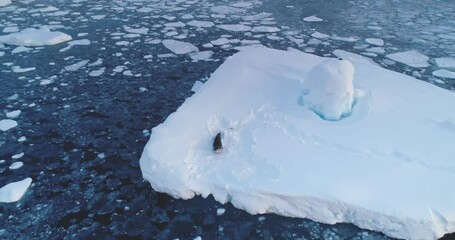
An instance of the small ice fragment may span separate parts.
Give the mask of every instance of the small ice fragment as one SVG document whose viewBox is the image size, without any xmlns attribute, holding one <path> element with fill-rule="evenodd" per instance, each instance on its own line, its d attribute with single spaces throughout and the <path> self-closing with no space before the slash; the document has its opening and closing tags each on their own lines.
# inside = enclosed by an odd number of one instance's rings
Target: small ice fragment
<svg viewBox="0 0 455 240">
<path fill-rule="evenodd" d="M 224 214 L 225 213 L 225 209 L 223 208 L 218 208 L 217 211 L 217 216 L 220 216 Z"/>
<path fill-rule="evenodd" d="M 6 114 L 7 118 L 13 119 L 18 117 L 21 113 L 21 110 L 13 110 L 15 111 L 7 112 Z"/>
<path fill-rule="evenodd" d="M 9 167 L 10 170 L 15 170 L 20 168 L 24 165 L 23 162 L 19 161 L 12 163 Z"/>
</svg>

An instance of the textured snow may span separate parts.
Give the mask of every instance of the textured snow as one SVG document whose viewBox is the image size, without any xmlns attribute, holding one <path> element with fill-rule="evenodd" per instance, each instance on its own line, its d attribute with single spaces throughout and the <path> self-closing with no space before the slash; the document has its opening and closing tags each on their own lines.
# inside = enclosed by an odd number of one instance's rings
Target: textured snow
<svg viewBox="0 0 455 240">
<path fill-rule="evenodd" d="M 72 39 L 70 35 L 57 31 L 52 32 L 47 27 L 42 27 L 38 29 L 32 28 L 28 28 L 18 32 L 0 36 L 0 43 L 3 44 L 17 45 L 28 46 L 34 46 L 53 45 L 68 41 Z"/>
<path fill-rule="evenodd" d="M 6 131 L 17 126 L 18 125 L 16 121 L 15 120 L 7 119 L 2 119 L 4 120 L 0 120 L 0 130 L 2 131 Z"/>
<path fill-rule="evenodd" d="M 0 188 L 0 202 L 6 203 L 10 203 L 19 201 L 25 193 L 31 184 L 32 183 L 32 179 L 30 178 L 26 178 L 22 180 L 17 182 L 13 182 L 6 185 Z"/>
<path fill-rule="evenodd" d="M 310 109 L 308 104 L 299 104 L 303 86 L 317 66 L 333 60 L 297 51 L 279 51 L 263 47 L 244 50 L 228 59 L 213 73 L 208 81 L 174 113 L 153 130 L 140 161 L 142 173 L 155 190 L 167 193 L 177 198 L 189 199 L 197 195 L 206 197 L 211 193 L 221 204 L 229 201 L 235 206 L 251 213 L 269 213 L 306 218 L 330 224 L 341 222 L 353 223 L 362 228 L 380 231 L 392 237 L 411 239 L 433 239 L 455 230 L 455 192 L 451 191 L 455 177 L 454 147 L 455 137 L 455 93 L 402 74 L 386 70 L 355 54 L 343 53 L 343 58 L 354 66 L 355 101 L 350 114 L 338 121 L 328 121 L 321 118 Z M 215 154 L 212 150 L 212 140 L 219 131 L 222 135 L 223 153 Z M 349 67 L 340 67 L 343 76 Z"/>
<path fill-rule="evenodd" d="M 192 44 L 187 42 L 180 41 L 168 39 L 164 40 L 163 39 L 162 43 L 165 47 L 171 51 L 176 54 L 185 54 L 198 51 L 198 48 Z"/>
<path fill-rule="evenodd" d="M 439 77 L 446 78 L 455 79 L 455 72 L 450 71 L 442 69 L 438 70 L 436 70 L 432 72 L 433 75 Z"/>
<path fill-rule="evenodd" d="M 308 22 L 321 22 L 324 20 L 320 18 L 315 16 L 311 16 L 303 18 L 303 21 Z"/>
<path fill-rule="evenodd" d="M 409 50 L 411 51 L 399 52 L 395 53 L 386 55 L 386 57 L 395 61 L 400 62 L 409 66 L 417 68 L 426 67 L 430 66 L 428 62 L 429 58 L 428 57 L 415 50 Z"/>
</svg>

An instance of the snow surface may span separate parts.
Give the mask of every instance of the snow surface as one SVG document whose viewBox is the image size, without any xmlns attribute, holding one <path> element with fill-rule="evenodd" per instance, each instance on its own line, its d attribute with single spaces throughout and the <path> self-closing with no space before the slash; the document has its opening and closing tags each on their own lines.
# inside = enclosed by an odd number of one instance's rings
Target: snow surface
<svg viewBox="0 0 455 240">
<path fill-rule="evenodd" d="M 0 188 L 0 202 L 6 203 L 10 203 L 19 201 L 25 193 L 32 182 L 32 178 L 26 178 L 22 180 L 17 182 L 13 182 L 6 185 Z"/>
<path fill-rule="evenodd" d="M 70 35 L 57 31 L 52 32 L 47 27 L 42 27 L 38 29 L 32 28 L 28 28 L 18 32 L 0 36 L 0 44 L 6 44 L 24 46 L 34 46 L 53 45 L 68 41 L 72 39 Z"/>
<path fill-rule="evenodd" d="M 263 47 L 245 50 L 226 60 L 203 86 L 163 123 L 154 128 L 140 160 L 143 177 L 150 182 L 155 190 L 167 193 L 177 198 L 189 199 L 198 194 L 206 197 L 210 194 L 221 203 L 230 202 L 235 206 L 251 213 L 274 213 L 287 216 L 307 218 L 326 223 L 348 222 L 364 228 L 383 232 L 389 236 L 410 239 L 432 239 L 455 230 L 455 191 L 451 191 L 455 177 L 455 149 L 452 145 L 455 141 L 455 94 L 405 75 L 386 70 L 358 55 L 348 53 L 340 54 L 354 66 L 355 101 L 350 115 L 338 121 L 326 121 L 313 112 L 307 104 L 299 105 L 299 99 L 310 71 L 323 62 L 332 60 L 294 50 L 290 51 L 273 50 Z M 223 152 L 215 155 L 212 150 L 212 140 L 218 132 L 222 132 Z"/>
<path fill-rule="evenodd" d="M 411 51 L 400 52 L 386 55 L 386 57 L 395 61 L 400 62 L 409 66 L 417 68 L 424 67 L 428 67 L 429 63 L 428 62 L 429 58 L 421 53 L 415 50 L 409 50 Z"/>
</svg>

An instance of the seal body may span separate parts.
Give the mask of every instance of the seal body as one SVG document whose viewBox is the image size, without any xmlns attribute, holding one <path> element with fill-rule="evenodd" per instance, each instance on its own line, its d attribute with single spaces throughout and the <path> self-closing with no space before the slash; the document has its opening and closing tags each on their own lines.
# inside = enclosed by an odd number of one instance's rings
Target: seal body
<svg viewBox="0 0 455 240">
<path fill-rule="evenodd" d="M 222 152 L 223 148 L 221 138 L 221 133 L 219 132 L 215 137 L 213 143 L 213 151 L 218 154 Z"/>
</svg>

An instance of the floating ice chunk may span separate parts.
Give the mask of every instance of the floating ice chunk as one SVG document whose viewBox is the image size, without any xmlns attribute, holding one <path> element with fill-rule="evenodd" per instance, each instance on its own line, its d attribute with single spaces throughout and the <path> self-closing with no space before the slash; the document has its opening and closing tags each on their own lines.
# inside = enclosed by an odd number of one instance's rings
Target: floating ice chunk
<svg viewBox="0 0 455 240">
<path fill-rule="evenodd" d="M 273 15 L 271 13 L 267 13 L 263 12 L 258 14 L 246 16 L 241 17 L 244 19 L 242 20 L 249 21 L 258 21 L 271 16 Z"/>
<path fill-rule="evenodd" d="M 15 120 L 7 119 L 2 119 L 4 120 L 0 120 L 0 130 L 2 131 L 6 131 L 17 126 L 18 125 L 16 121 Z"/>
<path fill-rule="evenodd" d="M 217 25 L 217 27 L 228 31 L 241 32 L 250 31 L 252 27 L 240 24 L 225 24 L 223 25 Z"/>
<path fill-rule="evenodd" d="M 95 20 L 100 20 L 106 17 L 106 15 L 90 15 L 91 18 Z"/>
<path fill-rule="evenodd" d="M 376 53 L 382 54 L 385 53 L 385 49 L 382 47 L 371 47 L 373 48 L 368 48 L 364 50 L 366 51 Z"/>
<path fill-rule="evenodd" d="M 390 59 L 407 65 L 415 68 L 428 67 L 429 65 L 428 61 L 429 59 L 428 57 L 415 50 L 409 50 L 411 51 L 399 52 L 395 53 L 386 55 L 386 57 Z"/>
<path fill-rule="evenodd" d="M 216 212 L 218 217 L 219 216 L 220 216 L 224 214 L 226 210 L 223 208 L 218 208 Z"/>
<path fill-rule="evenodd" d="M 185 20 L 191 19 L 194 18 L 193 15 L 189 14 L 184 14 L 184 16 L 183 14 L 181 18 Z"/>
<path fill-rule="evenodd" d="M 149 13 L 153 11 L 155 9 L 148 7 L 142 7 L 138 9 L 135 11 L 142 13 Z"/>
<path fill-rule="evenodd" d="M 126 41 L 119 41 L 115 43 L 115 45 L 120 46 L 126 46 L 130 45 L 130 42 Z"/>
<path fill-rule="evenodd" d="M 16 154 L 11 157 L 13 159 L 18 159 L 22 158 L 25 154 L 22 152 L 17 154 Z"/>
<path fill-rule="evenodd" d="M 67 71 L 71 72 L 76 71 L 80 69 L 86 65 L 90 61 L 88 60 L 84 60 L 80 61 L 71 65 L 66 66 L 63 68 Z"/>
<path fill-rule="evenodd" d="M 445 57 L 441 57 L 443 58 L 435 58 L 435 61 L 438 66 L 438 67 L 443 68 L 455 68 L 455 58 Z"/>
<path fill-rule="evenodd" d="M 329 59 L 296 51 L 280 51 L 264 48 L 246 49 L 229 58 L 214 72 L 206 83 L 161 124 L 154 128 L 140 160 L 142 174 L 156 191 L 165 192 L 177 198 L 188 199 L 198 195 L 205 197 L 211 194 L 220 203 L 230 201 L 234 206 L 252 213 L 269 213 L 306 218 L 330 224 L 342 222 L 352 223 L 362 228 L 385 232 L 388 236 L 405 239 L 434 239 L 455 230 L 455 192 L 451 191 L 455 177 L 454 147 L 455 137 L 455 93 L 405 75 L 384 69 L 359 56 L 349 55 L 349 60 L 355 67 L 355 103 L 350 116 L 338 121 L 323 121 L 309 109 L 298 104 L 297 100 L 302 93 L 301 79 L 306 77 L 309 71 Z M 213 154 L 212 147 L 214 136 L 221 131 L 223 136 L 223 154 Z M 437 210 L 444 217 L 435 217 L 430 214 L 429 207 Z"/>
<path fill-rule="evenodd" d="M 302 98 L 302 103 L 308 107 L 322 118 L 326 120 L 338 120 L 347 115 L 350 114 L 354 100 L 354 88 L 353 84 L 354 78 L 354 68 L 350 61 L 335 59 L 329 59 L 317 65 L 309 71 L 304 80 L 303 85 L 304 92 Z"/>
<path fill-rule="evenodd" d="M 303 17 L 303 21 L 308 22 L 321 22 L 324 20 L 320 18 L 315 16 L 309 16 L 304 18 Z"/>
<path fill-rule="evenodd" d="M 12 3 L 11 0 L 0 0 L 0 7 L 4 7 Z"/>
<path fill-rule="evenodd" d="M 7 35 L 0 36 L 0 43 L 3 44 L 17 45 L 28 46 L 34 46 L 53 45 L 68 41 L 72 39 L 70 35 L 57 31 L 51 32 L 48 27 L 43 27 L 38 29 L 32 28 L 28 28 L 16 33 L 12 33 Z"/>
<path fill-rule="evenodd" d="M 271 33 L 278 32 L 281 30 L 277 27 L 269 26 L 257 26 L 253 28 L 252 27 L 252 32 L 258 32 Z"/>
<path fill-rule="evenodd" d="M 208 61 L 212 57 L 213 53 L 212 51 L 202 51 L 198 52 L 194 52 L 189 54 L 189 55 L 191 58 L 191 59 L 199 61 L 200 60 Z"/>
<path fill-rule="evenodd" d="M 20 168 L 24 165 L 23 162 L 19 161 L 12 163 L 9 167 L 10 170 L 15 170 Z"/>
<path fill-rule="evenodd" d="M 21 115 L 21 110 L 13 110 L 15 111 L 8 112 L 6 113 L 6 117 L 10 119 L 14 119 L 18 117 L 19 117 L 20 113 Z"/>
<path fill-rule="evenodd" d="M 212 44 L 216 46 L 224 45 L 225 44 L 230 43 L 229 39 L 225 38 L 219 38 L 219 39 L 211 41 Z"/>
<path fill-rule="evenodd" d="M 55 7 L 51 6 L 47 6 L 47 7 L 32 9 L 27 12 L 29 13 L 33 13 L 38 12 L 45 13 L 58 11 L 59 9 Z"/>
<path fill-rule="evenodd" d="M 378 46 L 382 46 L 384 45 L 384 41 L 382 39 L 376 38 L 369 38 L 365 39 L 366 42 L 370 44 Z"/>
<path fill-rule="evenodd" d="M 139 34 L 144 34 L 142 35 L 148 34 L 149 30 L 149 29 L 144 27 L 142 28 L 136 28 L 124 27 L 125 31 L 126 31 L 130 33 Z"/>
<path fill-rule="evenodd" d="M 74 46 L 83 46 L 90 45 L 91 43 L 91 41 L 87 39 L 78 39 L 80 40 L 75 40 L 68 42 L 68 46 L 64 48 L 59 50 L 61 52 L 62 52 L 66 51 L 70 49 Z"/>
<path fill-rule="evenodd" d="M 230 4 L 230 6 L 241 8 L 249 8 L 253 6 L 253 2 L 247 1 L 241 1 L 239 2 Z"/>
<path fill-rule="evenodd" d="M 200 81 L 196 81 L 191 89 L 191 91 L 195 93 L 196 92 L 202 87 L 204 83 Z"/>
<path fill-rule="evenodd" d="M 331 37 L 334 40 L 340 41 L 351 42 L 355 42 L 359 40 L 359 38 L 355 37 L 347 37 L 337 36 L 335 35 Z"/>
<path fill-rule="evenodd" d="M 36 68 L 34 67 L 22 68 L 19 66 L 12 66 L 12 71 L 16 73 L 22 73 L 36 70 Z"/>
<path fill-rule="evenodd" d="M 224 5 L 220 5 L 218 6 L 214 6 L 210 8 L 211 11 L 218 14 L 226 14 L 239 13 L 247 11 L 244 9 L 233 7 Z"/>
<path fill-rule="evenodd" d="M 32 179 L 30 178 L 26 178 L 22 180 L 17 182 L 13 182 L 6 185 L 0 188 L 0 202 L 6 203 L 10 203 L 15 202 L 20 200 L 27 190 L 31 184 L 32 183 Z"/>
<path fill-rule="evenodd" d="M 312 33 L 311 36 L 315 38 L 321 39 L 325 38 L 329 38 L 330 36 L 326 34 L 321 33 L 316 31 L 317 32 Z"/>
<path fill-rule="evenodd" d="M 168 49 L 174 53 L 177 54 L 186 54 L 191 52 L 195 52 L 199 50 L 197 47 L 190 43 L 181 41 L 173 40 L 165 39 L 167 40 L 162 40 L 162 44 Z"/>
<path fill-rule="evenodd" d="M 196 27 L 203 28 L 213 27 L 214 25 L 214 23 L 209 21 L 204 21 L 192 20 L 187 23 L 187 25 Z"/>
<path fill-rule="evenodd" d="M 104 74 L 106 68 L 104 67 L 100 68 L 101 69 L 91 71 L 89 74 L 90 77 L 98 77 L 102 75 L 103 74 Z"/>
<path fill-rule="evenodd" d="M 54 82 L 52 79 L 44 79 L 40 81 L 40 85 L 43 86 L 49 85 L 50 84 Z"/>
<path fill-rule="evenodd" d="M 28 51 L 33 50 L 33 48 L 28 48 L 23 46 L 19 46 L 12 50 L 12 54 L 15 54 Z"/>
<path fill-rule="evenodd" d="M 446 78 L 455 79 L 455 72 L 450 71 L 442 69 L 438 70 L 436 70 L 432 72 L 432 75 L 443 78 Z"/>
<path fill-rule="evenodd" d="M 21 142 L 23 142 L 27 140 L 28 139 L 24 136 L 22 136 L 16 141 Z"/>
<path fill-rule="evenodd" d="M 96 59 L 98 60 L 92 63 L 88 63 L 88 66 L 92 67 L 93 66 L 98 66 L 102 64 L 103 62 L 104 61 L 100 58 L 98 59 Z"/>
<path fill-rule="evenodd" d="M 179 22 L 172 22 L 163 24 L 167 27 L 183 27 L 187 25 L 182 22 L 178 21 Z"/>
</svg>

